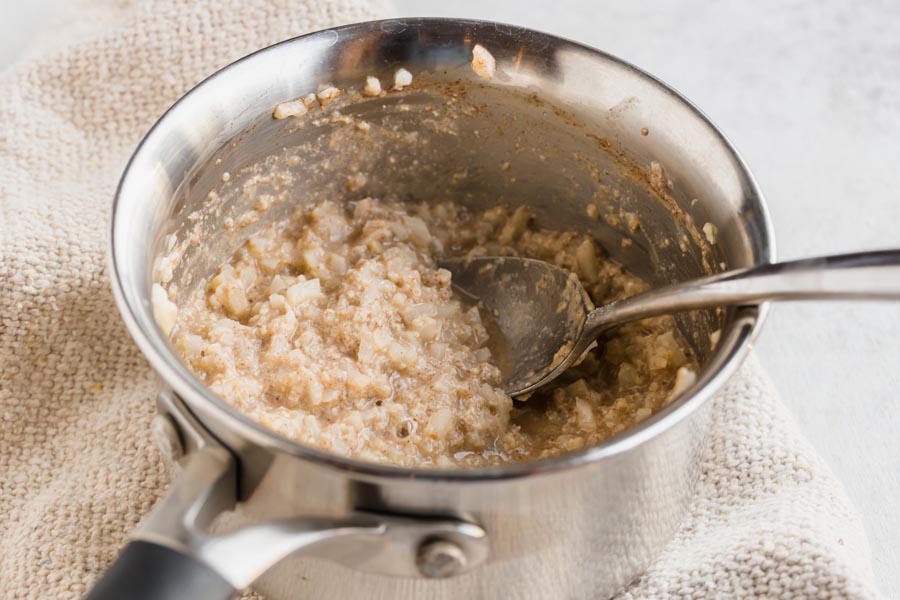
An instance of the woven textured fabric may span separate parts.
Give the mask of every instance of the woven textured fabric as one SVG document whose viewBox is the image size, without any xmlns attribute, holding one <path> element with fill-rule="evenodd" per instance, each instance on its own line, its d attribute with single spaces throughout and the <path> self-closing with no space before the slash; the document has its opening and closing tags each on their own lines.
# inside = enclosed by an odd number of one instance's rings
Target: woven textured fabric
<svg viewBox="0 0 900 600">
<path fill-rule="evenodd" d="M 877 598 L 868 545 L 860 518 L 829 469 L 803 437 L 752 353 L 738 373 L 714 400 L 713 419 L 697 491 L 691 511 L 675 537 L 647 572 L 620 596 L 618 600 L 721 598 Z"/>
<path fill-rule="evenodd" d="M 79 598 L 96 579 L 135 526 L 164 490 L 168 479 L 149 433 L 155 378 L 120 323 L 109 287 L 105 258 L 108 213 L 117 179 L 138 139 L 172 102 L 207 74 L 252 50 L 314 29 L 377 17 L 385 9 L 376 1 L 181 1 L 90 0 L 67 4 L 22 63 L 0 75 L 0 481 L 0 587 L 5 598 Z M 875 598 L 863 526 L 840 486 L 797 431 L 753 359 L 715 401 L 714 424 L 696 501 L 680 532 L 647 573 L 623 593 L 623 598 L 809 597 Z"/>
</svg>

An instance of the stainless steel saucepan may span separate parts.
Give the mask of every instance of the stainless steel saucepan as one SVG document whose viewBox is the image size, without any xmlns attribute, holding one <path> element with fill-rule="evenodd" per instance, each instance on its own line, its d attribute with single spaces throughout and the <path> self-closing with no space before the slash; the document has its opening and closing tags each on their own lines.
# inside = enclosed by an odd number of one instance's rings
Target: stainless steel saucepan
<svg viewBox="0 0 900 600">
<path fill-rule="evenodd" d="M 540 226 L 590 232 L 611 255 L 636 274 L 660 284 L 773 261 L 774 251 L 765 205 L 753 179 L 729 142 L 693 105 L 650 75 L 600 51 L 535 31 L 489 22 L 410 18 L 349 25 L 296 38 L 259 51 L 219 71 L 179 100 L 150 131 L 127 166 L 115 199 L 111 248 L 112 286 L 128 329 L 164 383 L 153 428 L 166 454 L 179 466 L 175 481 L 89 598 L 225 598 L 251 583 L 269 598 L 444 598 L 596 599 L 614 594 L 643 571 L 673 535 L 690 501 L 709 420 L 710 399 L 737 369 L 762 321 L 762 305 L 684 313 L 678 323 L 703 365 L 696 384 L 659 413 L 604 443 L 553 459 L 470 470 L 413 469 L 351 460 L 289 441 L 246 418 L 213 394 L 180 361 L 152 315 L 151 288 L 158 279 L 181 301 L 253 232 L 285 214 L 293 205 L 349 194 L 429 201 L 452 200 L 471 207 L 528 205 Z M 275 104 L 315 91 L 323 83 L 343 90 L 335 104 L 301 119 L 272 119 Z M 274 193 L 289 185 L 292 201 L 242 221 L 254 202 L 240 191 L 255 176 L 254 184 Z M 388 86 L 400 66 L 414 74 L 413 86 L 374 99 L 356 94 L 370 74 Z M 487 81 L 469 67 L 474 43 L 483 45 L 497 60 L 497 73 Z M 293 153 L 290 178 L 261 179 L 271 158 Z M 371 124 L 369 143 L 361 144 L 342 116 Z"/>
</svg>

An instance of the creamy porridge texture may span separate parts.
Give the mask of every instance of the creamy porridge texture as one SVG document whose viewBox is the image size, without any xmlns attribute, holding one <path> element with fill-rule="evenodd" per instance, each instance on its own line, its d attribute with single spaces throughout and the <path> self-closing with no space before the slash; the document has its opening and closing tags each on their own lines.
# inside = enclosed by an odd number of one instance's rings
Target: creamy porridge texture
<svg viewBox="0 0 900 600">
<path fill-rule="evenodd" d="M 497 208 L 473 214 L 452 203 L 408 204 L 366 199 L 353 202 L 325 202 L 299 209 L 294 216 L 255 235 L 178 312 L 172 340 L 186 363 L 213 391 L 258 422 L 290 438 L 341 455 L 407 466 L 476 466 L 555 455 L 595 443 L 649 416 L 691 383 L 696 364 L 669 317 L 647 320 L 614 330 L 569 376 L 566 384 L 515 402 L 503 393 L 499 370 L 493 365 L 483 315 L 452 293 L 450 272 L 434 266 L 438 257 L 468 255 L 518 255 L 551 261 L 576 273 L 597 305 L 644 291 L 646 285 L 606 258 L 593 239 L 583 234 L 536 229 L 527 210 Z"/>
</svg>

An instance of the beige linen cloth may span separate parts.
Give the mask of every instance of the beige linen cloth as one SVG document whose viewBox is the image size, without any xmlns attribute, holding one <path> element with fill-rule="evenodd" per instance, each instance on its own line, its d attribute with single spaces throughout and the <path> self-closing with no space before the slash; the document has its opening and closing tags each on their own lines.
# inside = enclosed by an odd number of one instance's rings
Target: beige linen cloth
<svg viewBox="0 0 900 600">
<path fill-rule="evenodd" d="M 386 9 L 376 2 L 231 0 L 198 2 L 116 0 L 71 3 L 53 20 L 26 61 L 0 75 L 0 588 L 3 598 L 78 598 L 94 582 L 133 528 L 163 492 L 168 478 L 149 435 L 155 379 L 121 324 L 109 288 L 105 254 L 109 208 L 119 173 L 144 132 L 172 102 L 209 73 L 252 50 L 311 30 L 380 16 Z M 696 500 L 679 533 L 645 575 L 622 594 L 622 598 L 876 598 L 863 526 L 838 482 L 804 440 L 752 357 L 715 402 L 714 422 Z"/>
</svg>

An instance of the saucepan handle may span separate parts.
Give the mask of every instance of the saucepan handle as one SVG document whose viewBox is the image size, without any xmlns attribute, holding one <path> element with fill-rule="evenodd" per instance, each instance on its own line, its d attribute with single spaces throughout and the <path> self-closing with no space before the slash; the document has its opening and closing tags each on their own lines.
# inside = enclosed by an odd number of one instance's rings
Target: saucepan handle
<svg viewBox="0 0 900 600">
<path fill-rule="evenodd" d="M 188 457 L 185 465 L 165 495 L 157 504 L 98 582 L 86 596 L 84 600 L 110 600 L 127 598 L 131 600 L 164 600 L 175 599 L 226 600 L 234 596 L 238 588 L 227 576 L 204 559 L 206 542 L 210 537 L 203 532 L 216 516 L 234 505 L 237 493 L 236 462 L 230 452 L 216 444 L 206 444 Z"/>
<path fill-rule="evenodd" d="M 246 525 L 229 531 L 209 532 L 216 516 L 234 507 L 237 499 L 237 461 L 230 451 L 208 436 L 186 458 L 185 467 L 93 589 L 84 600 L 225 600 L 249 585 L 278 562 L 296 551 L 334 561 L 349 567 L 383 575 L 422 577 L 446 577 L 464 573 L 483 564 L 488 556 L 489 545 L 486 531 L 476 524 L 456 519 L 394 515 L 355 511 L 343 518 L 304 516 Z"/>
<path fill-rule="evenodd" d="M 228 600 L 236 594 L 237 590 L 213 569 L 194 557 L 159 544 L 137 540 L 129 543 L 95 586 L 84 600 L 148 600 L 181 599 Z"/>
</svg>

